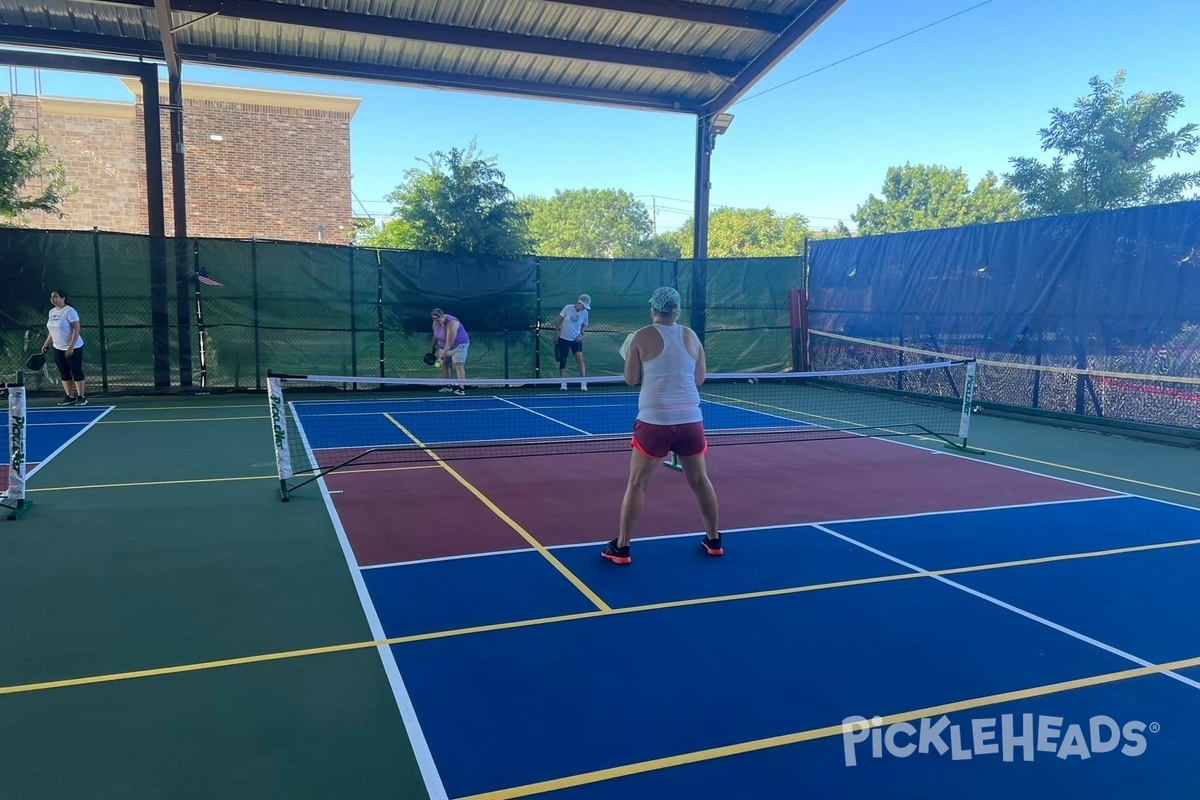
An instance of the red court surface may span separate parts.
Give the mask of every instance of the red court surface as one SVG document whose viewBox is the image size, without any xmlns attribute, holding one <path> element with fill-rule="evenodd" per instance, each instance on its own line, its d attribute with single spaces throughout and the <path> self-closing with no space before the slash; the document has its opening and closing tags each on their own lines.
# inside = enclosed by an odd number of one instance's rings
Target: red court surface
<svg viewBox="0 0 1200 800">
<path fill-rule="evenodd" d="M 605 541 L 616 536 L 619 511 L 628 472 L 628 452 L 610 452 L 582 455 L 452 461 L 447 464 L 487 502 L 442 467 L 333 473 L 326 478 L 339 516 L 360 566 L 517 549 L 531 546 L 498 511 L 545 546 Z M 709 449 L 709 473 L 719 496 L 722 530 L 946 511 L 1112 496 L 1112 492 L 889 441 L 866 438 L 716 447 Z M 693 497 L 682 473 L 664 468 L 654 476 L 635 538 L 693 532 L 703 529 Z"/>
</svg>

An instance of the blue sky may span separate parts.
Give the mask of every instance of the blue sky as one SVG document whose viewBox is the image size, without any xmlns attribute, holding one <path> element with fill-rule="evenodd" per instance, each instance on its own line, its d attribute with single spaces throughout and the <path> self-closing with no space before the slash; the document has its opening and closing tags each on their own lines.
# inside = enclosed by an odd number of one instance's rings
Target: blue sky
<svg viewBox="0 0 1200 800">
<path fill-rule="evenodd" d="M 1095 74 L 1107 78 L 1124 68 L 1127 91 L 1176 91 L 1188 102 L 1174 123 L 1200 122 L 1200 77 L 1194 45 L 1200 38 L 1200 3 L 1178 0 L 996 0 L 980 5 L 981 0 L 850 0 L 730 110 L 736 119 L 713 153 L 711 202 L 714 206 L 763 207 L 807 216 L 814 227 L 833 226 L 880 188 L 888 167 L 911 162 L 963 168 L 973 185 L 989 169 L 1002 174 L 1013 156 L 1041 156 L 1037 131 L 1048 123 L 1051 107 L 1070 108 Z M 495 155 L 514 193 L 550 196 L 558 189 L 619 188 L 657 204 L 659 231 L 677 229 L 691 214 L 694 160 L 694 117 L 269 73 L 207 68 L 184 64 L 183 80 L 355 96 L 363 101 L 351 125 L 354 213 L 386 214 L 385 196 L 403 179 L 403 172 L 433 151 L 465 146 L 476 136 L 484 154 Z M 117 78 L 42 71 L 42 93 L 50 96 L 131 99 Z M 798 80 L 794 79 L 973 6 L 979 7 L 906 38 Z M 1168 162 L 1160 171 L 1200 170 L 1200 155 Z M 31 77 L 22 69 L 23 90 L 29 91 Z"/>
</svg>

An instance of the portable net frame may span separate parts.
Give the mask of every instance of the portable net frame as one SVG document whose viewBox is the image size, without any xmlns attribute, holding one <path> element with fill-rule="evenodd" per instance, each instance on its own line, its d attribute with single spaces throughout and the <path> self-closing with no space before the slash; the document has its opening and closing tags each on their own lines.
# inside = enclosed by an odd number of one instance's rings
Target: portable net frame
<svg viewBox="0 0 1200 800">
<path fill-rule="evenodd" d="M 26 391 L 22 375 L 18 373 L 18 382 L 2 384 L 2 391 L 5 402 L 6 456 L 0 488 L 0 506 L 8 510 L 7 519 L 14 520 L 23 515 L 32 504 L 26 497 L 27 439 L 27 418 Z"/>
<path fill-rule="evenodd" d="M 638 387 L 629 387 L 621 376 L 588 377 L 585 392 L 578 376 L 567 381 L 564 391 L 562 379 L 388 379 L 359 376 L 268 374 L 267 384 L 273 439 L 282 499 L 301 486 L 337 470 L 473 459 L 568 455 L 629 450 L 638 407 Z M 975 380 L 975 361 L 941 358 L 900 366 L 818 372 L 709 374 L 699 389 L 706 436 L 710 447 L 866 437 L 933 437 L 954 448 L 966 450 Z"/>
</svg>

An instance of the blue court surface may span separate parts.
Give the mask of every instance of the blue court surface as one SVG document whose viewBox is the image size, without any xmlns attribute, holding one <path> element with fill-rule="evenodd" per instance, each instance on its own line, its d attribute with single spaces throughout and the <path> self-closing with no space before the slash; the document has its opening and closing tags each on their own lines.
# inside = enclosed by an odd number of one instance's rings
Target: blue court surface
<svg viewBox="0 0 1200 800">
<path fill-rule="evenodd" d="M 78 408 L 73 407 L 55 408 L 31 407 L 26 410 L 27 477 L 37 468 L 49 461 L 96 422 L 113 410 L 111 406 L 89 405 Z M 5 405 L 0 408 L 0 423 L 4 430 L 8 430 L 8 411 Z M 5 445 L 1 465 L 11 465 L 11 454 Z M 7 470 L 3 478 L 7 481 Z"/>
<path fill-rule="evenodd" d="M 1200 797 L 1200 587 L 1200 510 L 1116 494 L 1096 499 L 728 532 L 725 558 L 705 557 L 695 536 L 636 540 L 634 565 L 620 568 L 598 558 L 600 542 L 364 568 L 360 572 L 386 637 L 404 637 L 390 648 L 428 748 L 432 769 L 450 798 L 821 798 Z M 551 557 L 609 606 L 601 610 L 568 579 Z"/>
<path fill-rule="evenodd" d="M 542 440 L 561 438 L 628 434 L 637 411 L 637 392 L 606 392 L 587 395 L 576 393 L 567 397 L 553 394 L 533 395 L 512 399 L 491 395 L 360 401 L 293 401 L 294 414 L 306 428 L 309 444 L 313 450 L 410 445 L 413 437 L 426 444 L 446 444 L 457 442 Z M 805 422 L 713 400 L 702 403 L 707 430 L 742 430 L 789 427 L 809 427 Z"/>
</svg>

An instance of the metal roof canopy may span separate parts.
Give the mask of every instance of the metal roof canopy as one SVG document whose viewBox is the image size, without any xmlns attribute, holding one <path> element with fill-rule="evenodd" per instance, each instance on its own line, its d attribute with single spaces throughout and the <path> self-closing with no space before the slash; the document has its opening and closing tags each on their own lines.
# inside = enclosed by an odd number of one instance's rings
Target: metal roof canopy
<svg viewBox="0 0 1200 800">
<path fill-rule="evenodd" d="M 150 144 L 161 141 L 156 65 L 165 64 L 168 71 L 173 183 L 178 280 L 187 280 L 181 64 L 273 71 L 693 115 L 697 118 L 694 227 L 693 326 L 703 338 L 711 155 L 715 139 L 729 123 L 721 114 L 847 1 L 843 0 L 0 0 L 0 45 L 97 54 L 104 58 L 0 50 L 0 63 L 49 69 L 137 76 L 144 86 L 149 232 L 159 238 L 166 232 L 160 152 Z M 163 285 L 162 319 L 155 319 L 156 384 L 170 385 L 164 265 L 152 267 L 152 283 Z M 180 385 L 191 386 L 189 314 L 186 299 L 179 300 Z"/>
</svg>

